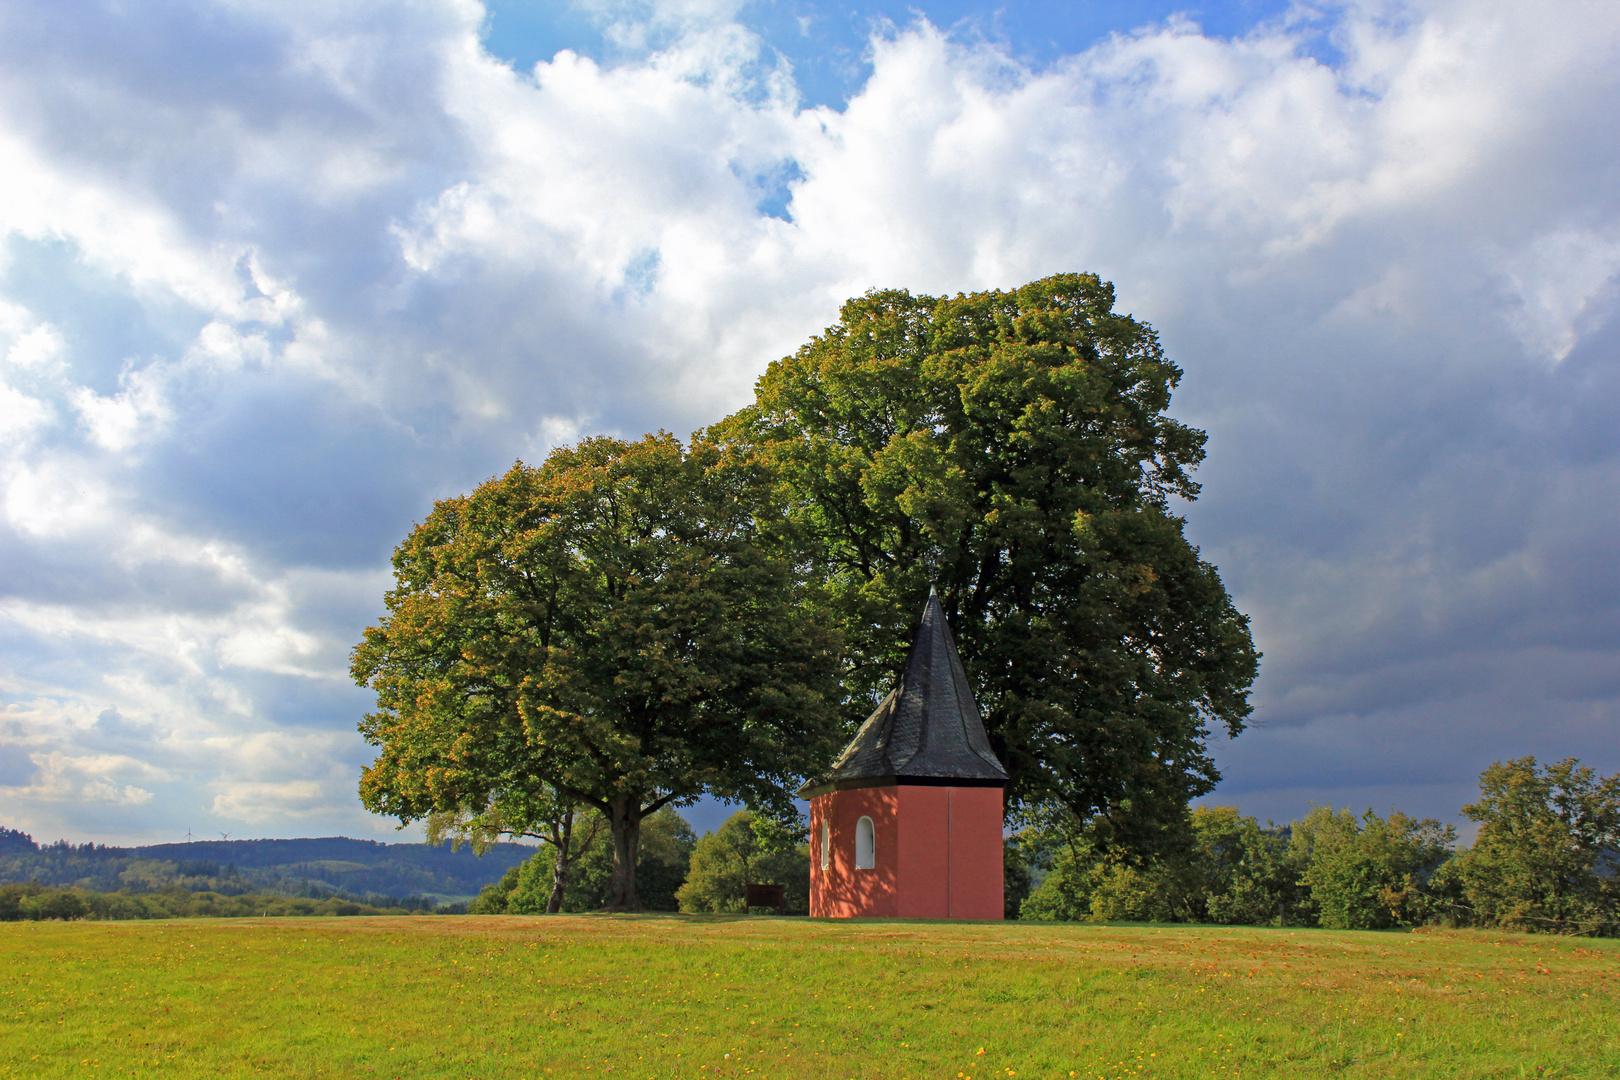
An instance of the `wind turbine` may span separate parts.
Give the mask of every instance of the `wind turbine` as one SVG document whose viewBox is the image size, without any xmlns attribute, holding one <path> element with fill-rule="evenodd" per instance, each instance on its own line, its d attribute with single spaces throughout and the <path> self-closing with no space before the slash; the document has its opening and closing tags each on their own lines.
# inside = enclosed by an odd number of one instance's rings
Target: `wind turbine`
<svg viewBox="0 0 1620 1080">
<path fill-rule="evenodd" d="M 221 832 L 222 841 L 228 841 L 231 835 L 227 832 Z"/>
<path fill-rule="evenodd" d="M 187 843 L 192 842 L 194 838 L 194 835 L 188 825 L 188 830 L 185 839 Z"/>
</svg>

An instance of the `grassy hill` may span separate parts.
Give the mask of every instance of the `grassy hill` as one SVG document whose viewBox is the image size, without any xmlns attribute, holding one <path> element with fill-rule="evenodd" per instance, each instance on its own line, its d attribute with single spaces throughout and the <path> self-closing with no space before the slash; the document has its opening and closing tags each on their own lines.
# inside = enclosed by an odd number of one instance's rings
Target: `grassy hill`
<svg viewBox="0 0 1620 1080">
<path fill-rule="evenodd" d="M 1126 1077 L 1611 1077 L 1620 1071 L 1620 943 L 1478 932 L 1383 933 L 1170 926 L 855 922 L 707 917 L 424 917 L 157 922 L 0 924 L 0 1076 L 78 1076 L 90 1071 L 172 1076 L 651 1077 L 901 1078 Z"/>
</svg>

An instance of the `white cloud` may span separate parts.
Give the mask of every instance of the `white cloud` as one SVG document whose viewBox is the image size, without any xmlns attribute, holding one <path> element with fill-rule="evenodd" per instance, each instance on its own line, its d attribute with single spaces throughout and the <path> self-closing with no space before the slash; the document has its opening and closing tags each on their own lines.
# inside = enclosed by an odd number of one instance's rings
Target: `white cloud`
<svg viewBox="0 0 1620 1080">
<path fill-rule="evenodd" d="M 229 791 L 215 797 L 211 805 L 212 814 L 222 819 L 257 824 L 269 820 L 278 821 L 329 814 L 334 803 L 347 800 L 350 793 L 341 785 L 324 786 L 314 781 L 294 780 L 278 783 L 240 783 L 233 785 Z"/>
<path fill-rule="evenodd" d="M 1503 260 L 1505 276 L 1520 305 L 1511 317 L 1517 335 L 1531 354 L 1556 363 L 1566 359 L 1586 333 L 1605 324 L 1612 313 L 1620 267 L 1620 239 L 1583 230 L 1560 229 L 1537 236 L 1519 255 Z"/>
<path fill-rule="evenodd" d="M 152 801 L 154 793 L 144 788 L 121 781 L 129 776 L 146 776 L 162 779 L 162 771 L 129 756 L 101 754 L 71 754 L 54 752 L 33 757 L 39 770 L 30 784 L 13 795 L 19 799 L 52 803 L 74 803 L 85 802 L 128 807 L 141 806 Z"/>
<path fill-rule="evenodd" d="M 59 357 L 63 350 L 63 341 L 59 332 L 49 324 L 41 324 L 20 335 L 7 349 L 5 361 L 9 367 L 26 370 L 43 367 Z"/>
<path fill-rule="evenodd" d="M 129 371 L 120 379 L 121 389 L 116 395 L 102 396 L 84 387 L 75 388 L 70 397 L 92 442 L 107 451 L 127 451 L 146 439 L 156 437 L 173 415 L 156 373 L 148 368 Z"/>
<path fill-rule="evenodd" d="M 1595 564 L 1610 522 L 1599 493 L 1616 487 L 1614 281 L 1620 262 L 1620 201 L 1613 192 L 1620 13 L 1598 2 L 1351 3 L 1224 42 L 1177 22 L 1112 39 L 1040 71 L 920 25 L 874 41 L 871 79 L 844 110 L 800 110 L 787 69 L 765 60 L 733 3 L 602 4 L 595 13 L 632 59 L 611 66 L 568 52 L 517 73 L 478 50 L 476 3 L 216 4 L 191 0 L 160 26 L 120 7 L 76 15 L 56 4 L 16 3 L 0 54 L 0 565 L 0 681 L 13 727 L 63 791 L 112 792 L 125 817 L 73 816 L 68 796 L 18 804 L 27 821 L 127 837 L 204 823 L 296 829 L 322 817 L 366 828 L 352 801 L 363 695 L 344 685 L 345 652 L 379 611 L 389 548 L 438 498 L 586 432 L 694 428 L 738 405 L 763 367 L 833 319 L 839 301 L 875 285 L 941 291 L 1015 285 L 1055 270 L 1093 269 L 1118 283 L 1122 308 L 1154 322 L 1188 375 L 1176 410 L 1213 436 L 1192 529 L 1253 613 L 1269 658 L 1258 698 L 1272 727 L 1233 745 L 1235 786 L 1303 791 L 1286 773 L 1301 738 L 1324 751 L 1362 724 L 1395 741 L 1472 728 L 1452 703 L 1504 672 L 1591 671 L 1615 660 L 1620 583 Z M 1453 755 L 1404 790 L 1452 792 L 1488 756 L 1541 747 L 1528 726 L 1538 711 L 1573 717 L 1550 684 L 1446 743 Z M 92 719 L 111 707 L 143 724 L 117 760 L 163 763 L 161 780 L 92 769 Z M 1370 764 L 1350 762 L 1311 789 L 1371 790 Z M 1593 684 L 1572 733 L 1620 699 L 1620 688 Z"/>
<path fill-rule="evenodd" d="M 29 435 L 50 423 L 53 417 L 53 410 L 44 402 L 28 396 L 0 382 L 0 444 L 22 441 Z"/>
</svg>

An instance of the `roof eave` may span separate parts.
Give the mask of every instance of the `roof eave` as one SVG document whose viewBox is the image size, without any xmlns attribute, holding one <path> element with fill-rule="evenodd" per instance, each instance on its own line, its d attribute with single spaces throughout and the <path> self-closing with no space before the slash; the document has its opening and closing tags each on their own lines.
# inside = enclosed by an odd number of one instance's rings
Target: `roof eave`
<svg viewBox="0 0 1620 1080">
<path fill-rule="evenodd" d="M 1004 789 L 1008 782 L 1005 778 L 913 775 L 891 775 L 883 776 L 834 778 L 823 777 L 806 783 L 797 793 L 800 798 L 811 799 L 838 791 L 883 787 L 916 786 L 945 787 L 989 787 Z"/>
</svg>

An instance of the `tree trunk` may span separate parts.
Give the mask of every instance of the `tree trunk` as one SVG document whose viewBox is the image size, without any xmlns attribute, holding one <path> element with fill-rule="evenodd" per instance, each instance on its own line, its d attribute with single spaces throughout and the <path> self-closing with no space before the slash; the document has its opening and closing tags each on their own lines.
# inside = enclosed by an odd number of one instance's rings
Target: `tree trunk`
<svg viewBox="0 0 1620 1080">
<path fill-rule="evenodd" d="M 612 872 L 604 902 L 604 909 L 620 911 L 640 911 L 641 907 L 636 890 L 636 867 L 641 819 L 641 807 L 638 799 L 617 798 L 610 801 L 609 821 L 613 846 L 613 861 Z"/>
<path fill-rule="evenodd" d="M 563 817 L 559 832 L 554 834 L 555 857 L 554 862 L 553 884 L 546 911 L 548 915 L 560 913 L 573 858 L 572 841 L 572 827 L 574 819 L 574 810 L 569 810 Z"/>
</svg>

